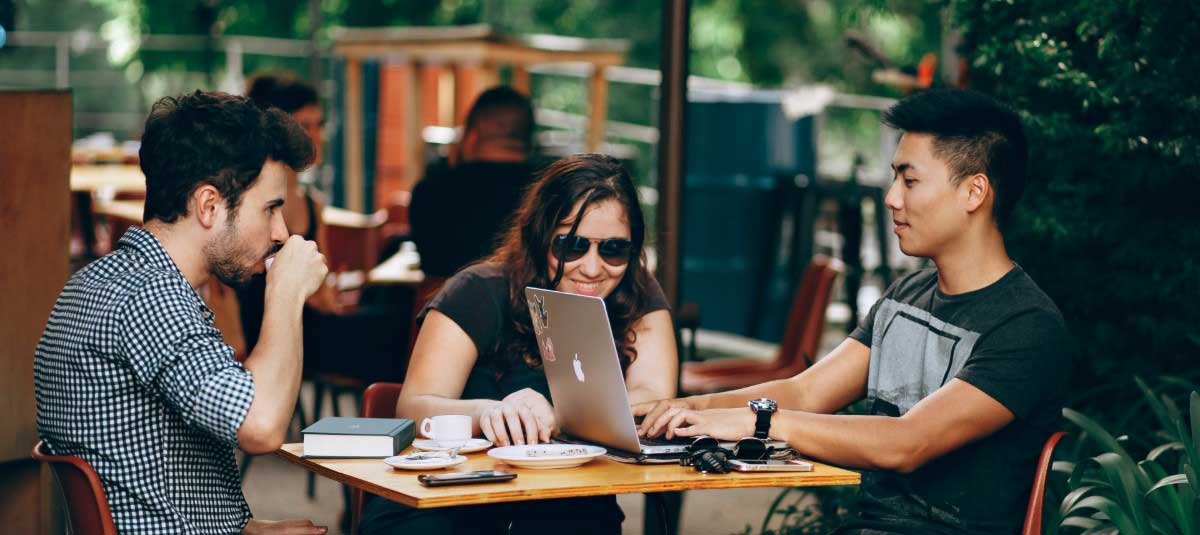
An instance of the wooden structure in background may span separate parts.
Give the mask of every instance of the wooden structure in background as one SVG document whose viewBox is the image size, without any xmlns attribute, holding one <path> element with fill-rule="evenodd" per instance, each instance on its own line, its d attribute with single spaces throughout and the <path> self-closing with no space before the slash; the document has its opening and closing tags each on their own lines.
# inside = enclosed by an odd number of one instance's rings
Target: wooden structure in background
<svg viewBox="0 0 1200 535">
<path fill-rule="evenodd" d="M 69 177 L 71 163 L 72 103 L 70 91 L 48 90 L 44 91 L 0 91 L 0 171 L 0 228 L 5 229 L 4 252 L 0 257 L 0 364 L 0 446 L 0 526 L 9 533 L 56 533 L 62 531 L 61 516 L 54 513 L 57 493 L 48 471 L 29 455 L 37 439 L 33 370 L 34 351 L 54 303 L 69 275 L 70 194 Z"/>
<path fill-rule="evenodd" d="M 590 117 L 585 147 L 590 151 L 598 150 L 603 141 L 607 110 L 606 68 L 623 64 L 629 45 L 625 40 L 587 39 L 547 35 L 512 36 L 499 33 L 487 25 L 447 27 L 343 28 L 334 31 L 334 53 L 345 59 L 344 114 L 344 173 L 347 209 L 369 212 L 364 199 L 364 177 L 362 79 L 362 61 L 370 59 L 386 60 L 380 74 L 379 168 L 375 192 L 378 207 L 383 207 L 395 191 L 410 190 L 423 171 L 424 156 L 421 130 L 430 125 L 460 126 L 472 101 L 484 89 L 499 82 L 502 67 L 509 70 L 512 87 L 530 93 L 530 65 L 549 63 L 585 63 L 592 69 L 589 85 Z"/>
</svg>

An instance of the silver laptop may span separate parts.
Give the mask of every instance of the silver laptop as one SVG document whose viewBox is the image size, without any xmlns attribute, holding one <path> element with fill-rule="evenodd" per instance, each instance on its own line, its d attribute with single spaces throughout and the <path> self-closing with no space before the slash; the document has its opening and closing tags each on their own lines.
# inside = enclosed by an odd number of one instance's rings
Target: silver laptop
<svg viewBox="0 0 1200 535">
<path fill-rule="evenodd" d="M 584 441 L 643 455 L 661 455 L 685 453 L 693 438 L 680 438 L 675 440 L 647 439 L 638 436 L 604 301 L 600 298 L 527 287 L 525 291 L 533 325 L 553 401 L 556 418 L 562 433 L 567 441 Z M 785 442 L 772 442 L 775 447 L 786 447 Z M 730 449 L 733 443 L 722 445 Z"/>
</svg>

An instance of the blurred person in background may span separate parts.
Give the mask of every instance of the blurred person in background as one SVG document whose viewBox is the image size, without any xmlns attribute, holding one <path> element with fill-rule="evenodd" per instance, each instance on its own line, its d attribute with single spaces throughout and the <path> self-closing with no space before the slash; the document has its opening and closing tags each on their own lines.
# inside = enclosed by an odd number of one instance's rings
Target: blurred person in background
<svg viewBox="0 0 1200 535">
<path fill-rule="evenodd" d="M 522 194 L 532 181 L 534 170 L 530 162 L 533 145 L 533 108 L 527 97 L 507 86 L 496 86 L 481 93 L 468 112 L 462 139 L 455 147 L 448 166 L 430 166 L 426 177 L 414 186 L 410 208 L 411 235 L 421 259 L 421 269 L 427 276 L 447 278 L 468 264 L 491 254 L 519 204 Z"/>
<path fill-rule="evenodd" d="M 247 97 L 263 109 L 276 108 L 290 115 L 301 127 L 313 146 L 314 166 L 321 165 L 323 134 L 323 113 L 319 96 L 312 86 L 287 74 L 277 73 L 265 73 L 253 76 L 247 83 Z M 325 238 L 322 232 L 321 216 L 323 205 L 315 194 L 301 184 L 298 170 L 287 170 L 286 197 L 282 214 L 288 231 L 317 243 L 319 250 L 325 250 Z M 265 276 L 258 275 L 251 278 L 250 282 L 237 290 L 239 313 L 247 352 L 251 351 L 258 341 L 264 313 Z M 340 309 L 333 286 L 323 285 L 306 303 L 304 314 L 306 323 L 311 323 L 314 312 L 338 313 Z M 316 331 L 306 332 L 305 346 L 312 349 Z"/>
<path fill-rule="evenodd" d="M 398 358 L 407 344 L 407 331 L 395 327 L 409 323 L 405 313 L 411 309 L 411 304 L 355 303 L 352 307 L 338 301 L 336 286 L 328 282 L 306 302 L 303 315 L 306 362 L 304 371 L 306 379 L 319 372 L 333 372 L 348 378 L 365 382 L 399 380 L 403 373 L 403 359 Z M 321 164 L 324 118 L 319 94 L 313 86 L 287 73 L 270 72 L 253 75 L 247 82 L 247 97 L 264 109 L 275 108 L 287 113 L 301 126 L 315 148 L 315 165 Z M 321 217 L 324 207 L 317 193 L 301 183 L 299 173 L 288 173 L 288 198 L 283 215 L 289 231 L 315 241 L 322 252 L 330 245 Z M 248 352 L 256 344 L 262 323 L 265 281 L 260 275 L 237 291 L 240 317 Z M 315 405 L 310 418 L 315 422 L 320 407 Z"/>
</svg>

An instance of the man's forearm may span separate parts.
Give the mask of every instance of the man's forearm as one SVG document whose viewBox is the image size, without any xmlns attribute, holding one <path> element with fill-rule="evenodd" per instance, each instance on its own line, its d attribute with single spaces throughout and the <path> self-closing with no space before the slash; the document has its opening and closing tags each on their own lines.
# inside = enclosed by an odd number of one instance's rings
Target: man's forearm
<svg viewBox="0 0 1200 535">
<path fill-rule="evenodd" d="M 903 419 L 883 416 L 833 415 L 782 410 L 773 416 L 770 433 L 773 438 L 784 440 L 802 455 L 835 465 L 851 468 L 886 470 L 900 472 L 910 472 L 918 467 L 922 444 L 918 433 L 906 429 L 907 423 Z"/>
<path fill-rule="evenodd" d="M 760 398 L 767 398 L 775 400 L 784 408 L 795 409 L 803 407 L 800 397 L 802 391 L 791 378 L 771 381 L 735 390 L 686 398 L 694 409 L 700 410 L 718 408 L 733 408 L 745 406 L 749 400 Z"/>
<path fill-rule="evenodd" d="M 259 341 L 244 364 L 255 379 L 255 390 L 251 410 L 255 412 L 255 421 L 273 430 L 281 431 L 286 428 L 291 418 L 300 386 L 303 351 L 303 332 L 301 323 L 303 300 L 297 295 L 292 299 L 268 299 Z"/>
</svg>

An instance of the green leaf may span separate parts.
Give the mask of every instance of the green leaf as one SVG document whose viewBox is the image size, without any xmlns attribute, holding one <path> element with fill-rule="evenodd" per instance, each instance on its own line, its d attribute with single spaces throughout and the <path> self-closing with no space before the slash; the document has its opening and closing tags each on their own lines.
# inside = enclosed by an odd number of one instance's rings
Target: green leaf
<svg viewBox="0 0 1200 535">
<path fill-rule="evenodd" d="M 1147 491 L 1147 495 L 1154 492 L 1158 489 L 1173 485 L 1177 485 L 1190 484 L 1186 475 L 1184 474 L 1173 474 L 1161 479 L 1152 487 Z"/>
<path fill-rule="evenodd" d="M 1079 501 L 1088 496 L 1096 487 L 1088 485 L 1076 488 L 1068 493 L 1063 499 L 1059 507 L 1060 516 L 1067 516 Z"/>
<path fill-rule="evenodd" d="M 1167 474 L 1165 470 L 1155 462 L 1148 460 L 1138 464 L 1151 478 L 1158 482 L 1146 492 L 1145 496 L 1174 527 L 1173 531 L 1184 533 L 1191 533 L 1190 527 L 1191 521 L 1188 516 L 1184 502 L 1180 500 L 1179 493 L 1173 488 L 1164 488 L 1164 482 L 1175 476 Z M 1151 514 L 1152 522 L 1157 515 Z M 1159 489 L 1164 489 L 1160 492 L 1154 492 Z M 1159 529 L 1156 531 L 1169 531 Z"/>
<path fill-rule="evenodd" d="M 1053 461 L 1051 464 L 1051 470 L 1053 473 L 1070 474 L 1074 471 L 1076 464 L 1069 461 Z"/>
<path fill-rule="evenodd" d="M 1069 408 L 1063 408 L 1063 416 L 1070 421 L 1083 430 L 1086 435 L 1098 442 L 1103 449 L 1117 454 L 1128 459 L 1131 464 L 1133 462 L 1132 458 L 1119 442 L 1115 438 L 1096 422 L 1081 413 Z"/>
<path fill-rule="evenodd" d="M 1167 408 L 1159 398 L 1155 392 L 1150 389 L 1140 377 L 1135 377 L 1134 380 L 1137 386 L 1142 392 L 1153 413 L 1158 420 L 1163 429 L 1170 430 L 1174 429 L 1174 424 L 1175 419 L 1171 417 Z"/>
<path fill-rule="evenodd" d="M 1200 392 L 1192 391 L 1190 398 L 1191 442 L 1188 446 L 1188 450 L 1189 456 L 1192 460 L 1193 467 L 1200 467 L 1200 453 L 1197 452 L 1197 445 L 1200 444 Z M 1192 482 L 1193 486 L 1200 485 L 1200 482 L 1193 480 Z"/>
<path fill-rule="evenodd" d="M 1138 528 L 1140 533 L 1148 525 L 1143 498 L 1144 490 L 1138 483 L 1139 478 L 1135 476 L 1135 472 L 1144 476 L 1139 469 L 1125 458 L 1116 453 L 1106 452 L 1092 458 L 1099 466 L 1116 491 L 1117 501 L 1122 508 L 1129 513 L 1132 521 Z"/>
<path fill-rule="evenodd" d="M 1134 534 L 1142 532 L 1130 517 L 1128 513 L 1115 501 L 1106 497 L 1100 496 L 1090 496 L 1075 504 L 1068 513 L 1086 509 L 1094 509 L 1106 515 L 1118 529 L 1121 533 Z"/>
<path fill-rule="evenodd" d="M 1087 517 L 1072 516 L 1064 519 L 1059 525 L 1059 527 L 1072 527 L 1086 529 L 1094 529 L 1106 525 L 1099 520 Z"/>
<path fill-rule="evenodd" d="M 1158 458 L 1163 454 L 1170 451 L 1183 450 L 1184 446 L 1182 442 L 1175 441 L 1177 442 L 1170 442 L 1159 446 L 1150 451 L 1146 458 L 1148 460 L 1158 462 Z"/>
</svg>

